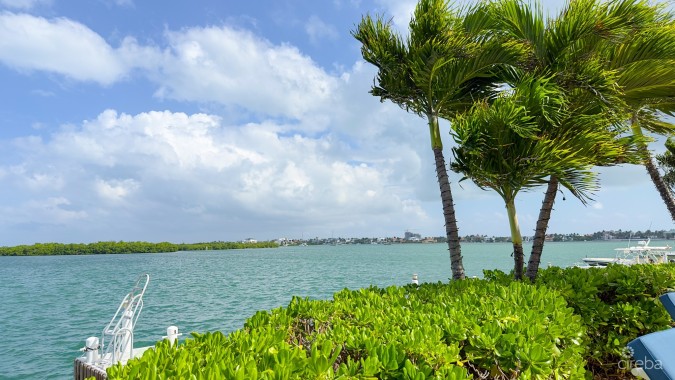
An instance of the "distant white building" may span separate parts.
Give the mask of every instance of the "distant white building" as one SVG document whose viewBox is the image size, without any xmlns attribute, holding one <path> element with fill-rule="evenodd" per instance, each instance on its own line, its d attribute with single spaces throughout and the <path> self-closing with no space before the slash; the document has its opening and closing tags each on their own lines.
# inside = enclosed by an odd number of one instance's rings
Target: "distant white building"
<svg viewBox="0 0 675 380">
<path fill-rule="evenodd" d="M 247 238 L 242 241 L 242 243 L 257 243 L 257 240 L 252 238 Z"/>
</svg>

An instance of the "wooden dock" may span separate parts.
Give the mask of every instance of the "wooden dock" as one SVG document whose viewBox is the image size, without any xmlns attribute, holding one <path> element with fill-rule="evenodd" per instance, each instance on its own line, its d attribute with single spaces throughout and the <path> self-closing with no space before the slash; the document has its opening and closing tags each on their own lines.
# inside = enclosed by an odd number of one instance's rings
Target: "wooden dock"
<svg viewBox="0 0 675 380">
<path fill-rule="evenodd" d="M 83 360 L 83 358 L 77 358 L 74 362 L 74 380 L 84 380 L 93 376 L 97 380 L 107 380 L 107 374 L 105 370 L 99 368 L 86 363 Z"/>
</svg>

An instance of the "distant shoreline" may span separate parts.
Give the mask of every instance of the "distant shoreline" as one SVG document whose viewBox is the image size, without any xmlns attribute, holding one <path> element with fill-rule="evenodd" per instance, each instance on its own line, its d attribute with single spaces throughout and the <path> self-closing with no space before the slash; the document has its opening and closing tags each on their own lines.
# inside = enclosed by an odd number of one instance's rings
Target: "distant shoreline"
<svg viewBox="0 0 675 380">
<path fill-rule="evenodd" d="M 59 243 L 38 243 L 31 245 L 21 245 L 9 247 L 0 247 L 0 256 L 51 256 L 74 255 L 119 254 L 144 253 L 164 253 L 184 251 L 211 250 L 246 249 L 265 248 L 275 248 L 279 245 L 275 242 L 224 242 L 220 241 L 201 243 L 184 243 L 178 244 L 166 242 L 157 243 L 141 242 L 114 242 L 81 243 L 73 243 L 69 244 Z"/>
<path fill-rule="evenodd" d="M 187 251 L 218 250 L 268 248 L 277 248 L 281 246 L 299 246 L 306 245 L 313 246 L 377 244 L 381 245 L 418 244 L 442 244 L 446 241 L 384 241 L 378 242 L 346 241 L 334 240 L 314 242 L 308 241 L 304 244 L 298 243 L 281 245 L 274 241 L 254 242 L 225 242 L 221 241 L 197 243 L 182 243 L 178 244 L 166 242 L 155 243 L 143 242 L 124 242 L 68 243 L 38 243 L 31 245 L 23 245 L 4 247 L 0 247 L 0 256 L 52 256 L 75 255 L 122 254 L 145 253 L 165 253 Z M 547 240 L 546 243 L 602 242 L 638 242 L 649 238 L 638 237 L 630 238 L 594 239 L 590 238 L 586 240 Z M 511 243 L 508 238 L 494 240 L 488 239 L 481 241 L 461 239 L 461 244 L 488 244 Z M 654 237 L 653 240 L 664 241 L 675 240 L 674 238 Z M 525 240 L 525 244 L 531 243 L 531 240 Z"/>
</svg>

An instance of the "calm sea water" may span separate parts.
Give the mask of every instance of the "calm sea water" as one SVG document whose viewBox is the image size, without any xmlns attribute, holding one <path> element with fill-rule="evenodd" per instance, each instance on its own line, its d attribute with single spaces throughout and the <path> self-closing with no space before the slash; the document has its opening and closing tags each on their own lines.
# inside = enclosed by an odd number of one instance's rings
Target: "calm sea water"
<svg viewBox="0 0 675 380">
<path fill-rule="evenodd" d="M 98 336 L 140 274 L 149 273 L 151 279 L 144 298 L 145 307 L 135 330 L 136 347 L 151 345 L 165 334 L 167 326 L 176 325 L 185 336 L 190 332 L 220 331 L 229 332 L 241 327 L 246 318 L 258 310 L 265 310 L 287 305 L 293 295 L 329 300 L 333 293 L 344 288 L 355 289 L 372 285 L 383 287 L 409 283 L 413 273 L 418 273 L 421 282 L 447 281 L 451 275 L 447 246 L 443 244 L 407 244 L 403 245 L 355 245 L 288 247 L 273 249 L 183 252 L 158 254 L 22 257 L 0 257 L 0 379 L 72 379 L 72 364 L 88 336 Z M 613 248 L 625 246 L 624 242 L 590 242 L 586 243 L 547 243 L 541 265 L 570 266 L 586 257 L 614 257 Z M 511 244 L 485 244 L 475 243 L 462 245 L 465 268 L 468 276 L 481 276 L 482 269 L 501 269 L 507 271 L 512 269 Z M 651 245 L 664 245 L 663 241 Z"/>
</svg>

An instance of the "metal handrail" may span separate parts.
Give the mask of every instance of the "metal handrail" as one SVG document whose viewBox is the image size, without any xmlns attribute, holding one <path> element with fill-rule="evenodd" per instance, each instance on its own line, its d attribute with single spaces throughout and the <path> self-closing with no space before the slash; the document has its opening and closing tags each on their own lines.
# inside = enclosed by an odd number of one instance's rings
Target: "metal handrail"
<svg viewBox="0 0 675 380">
<path fill-rule="evenodd" d="M 121 361 L 125 358 L 123 350 L 128 346 L 128 355 L 127 359 L 133 357 L 133 345 L 134 337 L 133 330 L 128 328 L 120 328 L 117 332 L 113 338 L 111 345 L 113 347 L 112 351 L 111 364 Z M 129 335 L 129 340 L 125 347 L 120 340 L 125 338 L 122 334 L 126 333 L 130 334 Z M 119 351 L 119 359 L 117 355 Z"/>
<path fill-rule="evenodd" d="M 102 358 L 111 358 L 111 364 L 121 361 L 127 360 L 133 356 L 133 331 L 143 308 L 143 296 L 149 282 L 149 274 L 142 274 L 137 280 L 131 291 L 125 296 L 111 320 L 103 330 L 101 338 L 101 347 L 106 351 Z M 106 335 L 110 338 L 111 342 L 106 347 L 105 342 Z M 129 333 L 129 340 L 125 342 L 123 339 L 128 335 Z M 125 358 L 124 352 L 128 350 L 128 357 Z M 117 356 L 119 350 L 119 359 Z"/>
</svg>

